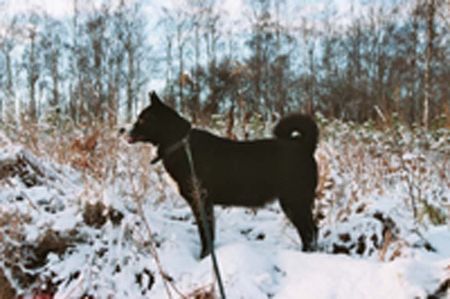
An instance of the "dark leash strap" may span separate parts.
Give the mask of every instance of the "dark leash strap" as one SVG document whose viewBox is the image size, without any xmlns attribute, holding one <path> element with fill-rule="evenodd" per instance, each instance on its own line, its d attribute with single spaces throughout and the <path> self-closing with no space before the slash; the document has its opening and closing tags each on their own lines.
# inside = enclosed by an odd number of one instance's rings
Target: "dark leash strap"
<svg viewBox="0 0 450 299">
<path fill-rule="evenodd" d="M 206 239 L 208 245 L 210 249 L 213 266 L 214 271 L 216 276 L 221 296 L 222 299 L 226 299 L 224 288 L 214 248 L 210 231 L 210 227 L 206 218 L 206 214 L 205 210 L 204 203 L 201 197 L 200 187 L 200 183 L 196 174 L 196 173 L 192 156 L 192 153 L 189 142 L 189 133 L 182 141 L 187 156 L 191 174 L 192 178 L 193 188 L 198 190 L 195 192 L 194 190 L 194 200 L 196 200 L 200 211 L 200 216 L 203 227 L 205 231 Z"/>
<path fill-rule="evenodd" d="M 192 179 L 193 189 L 193 196 L 199 209 L 200 214 L 200 218 L 201 224 L 205 232 L 206 241 L 211 253 L 211 257 L 214 271 L 216 276 L 221 296 L 222 299 L 226 299 L 224 288 L 213 244 L 212 237 L 210 233 L 211 229 L 208 222 L 206 218 L 206 214 L 203 200 L 202 199 L 200 188 L 200 182 L 197 177 L 194 165 L 191 148 L 190 147 L 189 140 L 190 132 L 184 138 L 169 147 L 155 158 L 151 162 L 151 164 L 155 164 L 164 158 L 169 156 L 176 151 L 182 147 L 183 147 L 186 153 Z"/>
<path fill-rule="evenodd" d="M 168 147 L 166 150 L 159 154 L 153 159 L 150 162 L 152 165 L 157 163 L 165 157 L 167 157 L 182 147 L 185 146 L 185 143 L 188 142 L 189 134 L 189 132 L 184 138 Z"/>
</svg>

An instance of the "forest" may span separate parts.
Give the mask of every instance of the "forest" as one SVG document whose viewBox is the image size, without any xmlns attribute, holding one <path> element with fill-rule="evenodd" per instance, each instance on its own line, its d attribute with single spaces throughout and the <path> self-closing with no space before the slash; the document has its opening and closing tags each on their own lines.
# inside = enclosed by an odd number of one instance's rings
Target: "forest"
<svg viewBox="0 0 450 299">
<path fill-rule="evenodd" d="M 0 299 L 112 299 L 116 298 L 247 299 L 413 298 L 450 299 L 450 9 L 448 0 L 169 0 L 0 0 Z M 192 195 L 202 199 L 209 193 L 196 178 L 196 169 L 230 174 L 219 180 L 222 192 L 247 187 L 243 199 L 261 197 L 260 186 L 274 182 L 294 182 L 300 186 L 317 177 L 315 191 L 298 191 L 293 202 L 305 200 L 304 193 L 311 195 L 312 224 L 317 227 L 315 252 L 303 252 L 304 245 L 281 202 L 268 203 L 259 209 L 215 205 L 215 240 L 211 246 L 218 262 L 213 271 L 210 256 L 201 257 L 202 238 L 198 235 L 196 214 L 187 203 L 175 177 L 163 166 L 182 145 L 187 154 L 193 183 Z M 250 167 L 246 164 L 254 152 L 242 156 L 219 150 L 209 143 L 189 143 L 197 129 L 247 143 L 295 145 L 295 149 L 276 155 L 269 151 Z M 155 138 L 156 147 L 139 141 L 146 140 L 129 129 L 149 102 L 150 91 L 155 91 L 167 106 L 154 99 L 143 129 L 147 135 L 158 130 L 161 141 L 173 132 L 173 123 L 193 121 L 193 129 L 165 150 Z M 293 164 L 305 151 L 308 129 L 285 133 L 291 140 L 282 140 L 276 129 L 287 115 L 298 112 L 312 116 L 314 137 L 314 152 L 299 164 Z M 187 120 L 163 120 L 174 113 L 169 105 Z M 301 172 L 277 172 L 286 166 L 301 167 Z M 254 174 L 235 182 L 239 172 Z M 251 177 L 261 175 L 266 179 L 252 184 Z M 206 156 L 211 158 L 201 168 L 197 162 Z"/>
<path fill-rule="evenodd" d="M 44 115 L 63 117 L 80 124 L 129 122 L 148 101 L 146 92 L 155 89 L 161 92 L 166 101 L 189 115 L 194 122 L 209 121 L 213 115 L 227 113 L 241 120 L 252 117 L 275 118 L 289 112 L 299 110 L 312 114 L 319 113 L 327 118 L 349 120 L 361 123 L 369 120 L 388 123 L 399 120 L 406 124 L 448 126 L 450 67 L 448 2 L 440 0 L 410 0 L 367 2 L 349 1 L 344 8 L 333 2 L 315 4 L 267 0 L 245 1 L 234 11 L 214 0 L 187 0 L 177 4 L 158 5 L 144 0 L 128 0 L 91 2 L 67 1 L 68 11 L 62 16 L 54 16 L 43 7 L 8 12 L 9 1 L 0 1 L 0 11 L 4 13 L 0 26 L 0 119 L 9 126 L 24 120 L 36 122 Z"/>
</svg>

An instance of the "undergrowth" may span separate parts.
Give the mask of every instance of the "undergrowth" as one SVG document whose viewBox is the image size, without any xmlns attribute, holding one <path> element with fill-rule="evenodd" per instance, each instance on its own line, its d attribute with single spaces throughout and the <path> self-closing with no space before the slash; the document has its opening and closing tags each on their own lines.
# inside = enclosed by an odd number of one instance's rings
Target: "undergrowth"
<svg viewBox="0 0 450 299">
<path fill-rule="evenodd" d="M 433 250 L 421 234 L 427 227 L 441 225 L 449 222 L 450 200 L 448 196 L 450 188 L 449 182 L 450 130 L 443 128 L 426 131 L 419 127 L 408 128 L 398 123 L 382 126 L 373 123 L 357 124 L 325 119 L 319 116 L 317 120 L 320 127 L 320 143 L 316 154 L 320 175 L 316 201 L 316 216 L 321 232 L 319 241 L 323 251 L 373 258 L 384 261 L 411 254 L 411 248 L 419 247 Z M 80 181 L 84 191 L 75 198 L 67 194 L 66 199 L 77 201 L 77 207 L 82 210 L 83 220 L 86 225 L 98 229 L 109 223 L 119 226 L 125 216 L 110 206 L 109 191 L 112 187 L 117 194 L 133 201 L 130 209 L 136 216 L 126 221 L 143 225 L 137 241 L 143 248 L 147 248 L 155 263 L 155 271 L 165 281 L 168 294 L 174 293 L 184 298 L 213 298 L 213 293 L 208 285 L 184 296 L 165 271 L 159 260 L 157 249 L 162 240 L 146 220 L 143 205 L 150 191 L 158 196 L 151 202 L 156 205 L 171 198 L 166 190 L 177 190 L 161 166 L 151 166 L 150 161 L 155 155 L 153 147 L 147 145 L 129 146 L 118 128 L 106 128 L 99 125 L 79 127 L 68 121 L 55 121 L 50 119 L 36 124 L 23 124 L 18 128 L 2 128 L 3 132 L 16 144 L 20 144 L 41 160 L 59 164 L 61 168 L 74 169 L 81 174 Z M 31 221 L 26 213 L 14 214 L 0 210 L 0 239 L 3 243 L 1 254 L 11 257 L 3 262 L 2 267 L 7 267 L 24 258 L 32 248 L 41 250 L 41 256 L 30 270 L 29 265 L 24 265 L 9 273 L 6 278 L 16 277 L 14 287 L 34 281 L 35 268 L 40 266 L 50 253 L 67 252 L 73 243 L 87 241 L 101 245 L 101 240 L 91 239 L 76 230 L 64 235 L 55 234 L 50 230 L 35 240 L 36 244 L 25 251 L 23 229 Z M 208 129 L 221 135 L 236 139 L 256 139 L 270 136 L 273 124 L 261 121 L 261 115 L 236 123 L 218 115 Z M 0 184 L 8 187 L 15 176 L 22 176 L 24 184 L 45 184 L 39 177 L 39 167 L 30 170 L 27 165 L 33 165 L 33 160 L 27 161 L 28 155 L 24 155 L 23 161 L 11 168 L 6 162 L 0 163 Z M 144 268 L 139 275 L 147 277 L 147 283 L 152 282 L 155 274 Z M 0 148 L 7 148 L 10 144 L 0 137 Z M 30 201 L 30 210 L 38 210 L 24 194 L 21 200 Z M 52 289 L 46 277 L 40 282 Z M 0 283 L 5 280 L 5 274 L 0 270 Z M 62 195 L 68 190 L 60 190 Z"/>
</svg>

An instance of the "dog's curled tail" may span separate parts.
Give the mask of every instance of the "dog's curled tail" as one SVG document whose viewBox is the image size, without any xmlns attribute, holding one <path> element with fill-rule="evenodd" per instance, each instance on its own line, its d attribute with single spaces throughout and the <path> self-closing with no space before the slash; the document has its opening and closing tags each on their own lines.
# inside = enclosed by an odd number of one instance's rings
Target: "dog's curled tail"
<svg viewBox="0 0 450 299">
<path fill-rule="evenodd" d="M 305 149 L 312 155 L 315 151 L 317 146 L 319 135 L 319 130 L 317 125 L 315 121 L 309 116 L 301 114 L 292 114 L 292 115 L 282 118 L 274 128 L 273 133 L 276 138 L 283 139 L 293 139 L 297 140 L 303 144 Z"/>
</svg>

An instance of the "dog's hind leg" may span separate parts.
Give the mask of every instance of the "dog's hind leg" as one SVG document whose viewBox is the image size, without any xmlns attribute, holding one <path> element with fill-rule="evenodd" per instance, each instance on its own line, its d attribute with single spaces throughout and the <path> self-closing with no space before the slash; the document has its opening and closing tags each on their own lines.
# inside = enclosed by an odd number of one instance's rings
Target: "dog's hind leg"
<svg viewBox="0 0 450 299">
<path fill-rule="evenodd" d="M 318 230 L 313 218 L 312 207 L 311 201 L 304 202 L 300 201 L 305 198 L 298 196 L 294 197 L 284 197 L 280 198 L 280 204 L 287 217 L 289 218 L 291 222 L 296 228 L 301 238 L 303 247 L 302 251 L 308 252 L 315 251 L 317 247 L 317 230 Z"/>
</svg>

